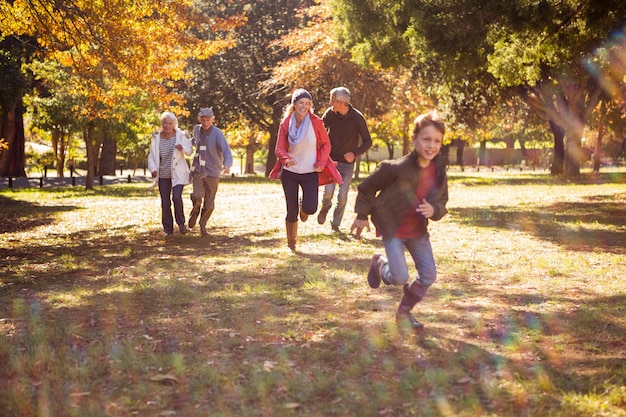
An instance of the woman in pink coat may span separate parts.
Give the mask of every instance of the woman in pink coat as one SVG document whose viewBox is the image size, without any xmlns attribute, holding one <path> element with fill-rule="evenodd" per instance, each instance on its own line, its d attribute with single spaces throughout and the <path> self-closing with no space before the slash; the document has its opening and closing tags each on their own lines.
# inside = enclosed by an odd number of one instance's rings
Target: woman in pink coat
<svg viewBox="0 0 626 417">
<path fill-rule="evenodd" d="M 313 113 L 311 94 L 304 89 L 297 89 L 293 92 L 291 103 L 286 109 L 284 118 L 280 125 L 275 150 L 278 159 L 276 165 L 270 173 L 270 178 L 280 178 L 282 183 L 286 201 L 287 212 L 286 219 L 286 230 L 288 246 L 294 253 L 296 249 L 297 228 L 299 215 L 301 221 L 306 221 L 309 215 L 313 214 L 317 211 L 318 203 L 318 185 L 320 185 L 320 173 L 324 173 L 323 178 L 330 177 L 333 181 L 341 183 L 341 177 L 329 156 L 331 147 L 329 138 L 323 124 L 322 119 Z M 301 188 L 303 197 L 298 196 Z"/>
</svg>

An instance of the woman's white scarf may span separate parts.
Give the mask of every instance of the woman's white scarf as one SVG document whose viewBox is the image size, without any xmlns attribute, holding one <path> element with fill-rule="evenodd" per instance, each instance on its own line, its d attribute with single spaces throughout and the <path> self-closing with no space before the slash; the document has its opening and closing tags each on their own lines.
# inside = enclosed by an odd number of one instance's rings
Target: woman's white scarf
<svg viewBox="0 0 626 417">
<path fill-rule="evenodd" d="M 296 128 L 296 122 L 295 113 L 292 113 L 289 123 L 288 136 L 289 143 L 292 145 L 297 145 L 306 133 L 308 129 L 311 124 L 310 118 L 308 112 L 302 122 L 298 128 Z"/>
</svg>

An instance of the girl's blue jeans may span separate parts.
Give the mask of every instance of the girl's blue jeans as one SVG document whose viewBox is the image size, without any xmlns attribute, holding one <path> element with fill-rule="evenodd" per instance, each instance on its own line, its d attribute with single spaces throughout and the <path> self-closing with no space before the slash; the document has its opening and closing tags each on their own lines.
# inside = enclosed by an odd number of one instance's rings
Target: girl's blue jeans
<svg viewBox="0 0 626 417">
<path fill-rule="evenodd" d="M 427 233 L 419 237 L 407 239 L 395 238 L 383 241 L 388 261 L 382 268 L 381 273 L 383 281 L 388 284 L 395 285 L 403 285 L 409 281 L 409 273 L 404 251 L 405 246 L 407 248 L 414 262 L 417 273 L 415 280 L 425 287 L 428 287 L 435 282 L 437 272 L 431 245 L 428 234 Z"/>
</svg>

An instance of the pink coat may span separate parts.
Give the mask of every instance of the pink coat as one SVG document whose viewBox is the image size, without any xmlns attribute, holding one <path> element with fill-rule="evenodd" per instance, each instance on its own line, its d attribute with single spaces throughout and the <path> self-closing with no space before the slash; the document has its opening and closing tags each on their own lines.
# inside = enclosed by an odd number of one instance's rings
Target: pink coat
<svg viewBox="0 0 626 417">
<path fill-rule="evenodd" d="M 340 173 L 336 169 L 336 163 L 329 157 L 331 148 L 330 140 L 321 118 L 313 113 L 309 114 L 314 129 L 317 141 L 317 155 L 315 167 L 324 166 L 324 172 L 319 172 L 320 186 L 326 183 L 335 182 L 339 184 L 343 183 Z M 275 150 L 277 161 L 270 173 L 269 178 L 276 179 L 280 178 L 282 171 L 282 167 L 289 159 L 289 155 L 287 151 L 289 146 L 288 137 L 289 124 L 291 113 L 280 124 Z"/>
</svg>

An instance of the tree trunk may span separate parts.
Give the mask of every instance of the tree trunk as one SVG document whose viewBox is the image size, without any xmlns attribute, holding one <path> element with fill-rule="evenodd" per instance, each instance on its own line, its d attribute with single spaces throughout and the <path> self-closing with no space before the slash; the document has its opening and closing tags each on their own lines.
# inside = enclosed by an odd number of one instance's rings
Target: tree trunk
<svg viewBox="0 0 626 417">
<path fill-rule="evenodd" d="M 116 142 L 114 138 L 112 138 L 108 130 L 106 128 L 103 132 L 102 148 L 100 156 L 99 161 L 98 175 L 115 175 L 116 165 Z"/>
<path fill-rule="evenodd" d="M 22 177 L 26 176 L 25 169 L 25 138 L 23 117 L 24 109 L 21 97 L 11 111 L 2 111 L 0 118 L 0 138 L 4 138 L 8 144 L 9 149 L 0 154 L 0 176 L 5 177 Z"/>
<path fill-rule="evenodd" d="M 57 176 L 61 178 L 64 177 L 65 156 L 66 140 L 66 136 L 61 129 L 54 129 L 52 132 L 52 144 L 55 160 L 55 168 Z"/>
<path fill-rule="evenodd" d="M 389 155 L 389 159 L 394 159 L 394 147 L 392 143 L 388 142 L 386 144 L 388 151 Z"/>
<path fill-rule="evenodd" d="M 456 152 L 456 156 L 458 165 L 463 169 L 464 167 L 464 149 L 467 143 L 465 140 L 457 139 L 456 142 L 457 147 Z"/>
<path fill-rule="evenodd" d="M 87 126 L 83 130 L 83 134 L 86 146 L 87 162 L 87 173 L 85 182 L 87 190 L 93 190 L 93 181 L 95 173 L 95 152 L 93 140 L 94 130 L 94 126 L 93 122 L 89 122 Z"/>
<path fill-rule="evenodd" d="M 507 164 L 517 165 L 520 161 L 517 161 L 514 155 L 514 150 L 515 138 L 510 136 L 506 136 L 503 140 L 505 142 L 506 146 L 504 158 L 504 163 Z"/>
<path fill-rule="evenodd" d="M 53 129 L 51 133 L 51 141 L 54 159 L 55 161 L 55 170 L 57 174 L 58 177 L 59 175 L 59 145 L 61 133 L 61 131 L 57 129 Z M 61 171 L 62 169 L 62 164 L 61 166 Z"/>
<path fill-rule="evenodd" d="M 447 144 L 442 146 L 440 151 L 439 154 L 440 154 L 443 161 L 445 161 L 445 166 L 449 166 L 449 160 L 450 148 L 451 144 Z"/>
<path fill-rule="evenodd" d="M 275 148 L 277 140 L 277 131 L 275 132 L 270 132 L 270 138 L 268 142 L 268 146 L 267 151 L 268 151 L 265 172 L 265 176 L 269 176 L 272 169 L 276 163 L 277 159 L 275 152 Z"/>
<path fill-rule="evenodd" d="M 257 148 L 256 142 L 255 144 L 252 138 L 249 144 L 247 145 L 246 150 L 246 156 L 245 169 L 244 173 L 247 174 L 255 174 L 254 167 L 254 155 Z"/>
<path fill-rule="evenodd" d="M 552 175 L 564 174 L 568 176 L 576 176 L 580 174 L 580 163 L 584 155 L 581 148 L 581 140 L 584 127 L 596 106 L 600 101 L 602 89 L 593 77 L 580 79 L 575 81 L 557 77 L 557 84 L 551 93 L 545 94 L 540 84 L 529 90 L 522 91 L 523 96 L 529 105 L 541 115 L 548 119 L 554 136 L 554 152 L 551 170 Z M 566 147 L 563 146 L 563 136 L 567 137 Z"/>
<path fill-rule="evenodd" d="M 566 132 L 566 142 L 564 164 L 564 174 L 568 177 L 575 177 L 580 175 L 580 165 L 586 158 L 581 145 L 583 132 L 582 129 L 571 129 Z"/>
<path fill-rule="evenodd" d="M 606 112 L 606 102 L 602 101 L 598 124 L 598 135 L 596 143 L 595 150 L 593 154 L 593 172 L 599 172 L 601 163 L 601 150 L 604 132 L 604 116 Z"/>
<path fill-rule="evenodd" d="M 94 172 L 94 176 L 98 176 L 102 175 L 99 170 L 100 170 L 100 156 L 102 151 L 102 147 L 104 139 L 104 136 L 102 132 L 99 132 L 94 123 L 92 134 L 91 133 L 93 148 L 93 158 Z"/>
<path fill-rule="evenodd" d="M 478 164 L 476 164 L 480 166 L 482 165 L 486 165 L 486 160 L 485 162 L 486 156 L 486 140 L 481 140 L 480 143 L 479 151 L 478 156 Z"/>
<path fill-rule="evenodd" d="M 64 172 L 66 152 L 66 146 L 68 142 L 69 137 L 69 133 L 62 133 L 60 139 L 58 159 L 59 165 L 57 175 L 60 177 L 64 177 Z"/>
<path fill-rule="evenodd" d="M 521 154 L 523 159 L 526 160 L 528 159 L 528 152 L 525 146 L 525 140 L 521 139 L 519 139 Z"/>
<path fill-rule="evenodd" d="M 265 176 L 267 177 L 271 171 L 275 164 L 277 160 L 275 153 L 275 149 L 280 122 L 282 119 L 282 110 L 279 106 L 275 106 L 272 117 L 273 121 L 270 127 L 269 131 L 270 137 L 268 143 L 268 153 L 266 165 L 265 170 Z"/>
<path fill-rule="evenodd" d="M 551 165 L 551 175 L 559 175 L 563 173 L 563 169 L 565 156 L 564 139 L 564 129 L 551 120 L 550 119 L 549 124 L 550 128 L 553 134 L 554 141 L 553 152 L 553 157 Z"/>
</svg>

